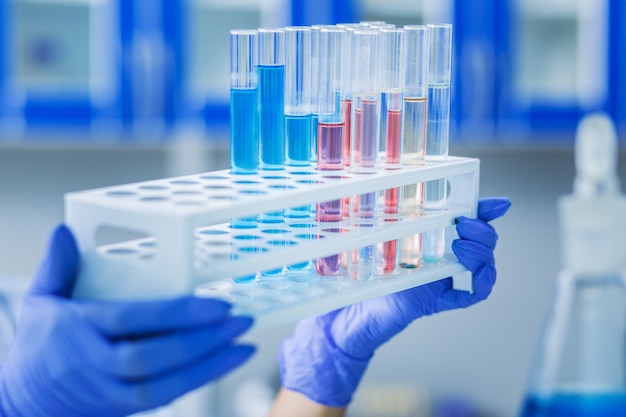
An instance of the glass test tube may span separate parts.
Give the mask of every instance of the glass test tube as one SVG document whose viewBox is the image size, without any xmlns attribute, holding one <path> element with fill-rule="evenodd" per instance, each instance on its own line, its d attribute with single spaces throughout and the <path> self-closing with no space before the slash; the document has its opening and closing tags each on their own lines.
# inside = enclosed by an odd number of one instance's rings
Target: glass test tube
<svg viewBox="0 0 626 417">
<path fill-rule="evenodd" d="M 285 129 L 287 149 L 287 165 L 294 166 L 309 166 L 310 162 L 312 131 L 311 84 L 311 29 L 307 27 L 285 27 Z M 303 206 L 290 208 L 285 211 L 285 217 L 292 218 L 306 218 L 310 216 L 310 206 Z M 296 271 L 307 269 L 309 265 L 308 261 L 295 264 L 287 265 L 287 270 Z"/>
<path fill-rule="evenodd" d="M 429 30 L 426 25 L 418 26 L 405 26 L 406 34 L 406 47 L 404 52 L 406 59 L 403 124 L 401 163 L 404 166 L 424 165 L 427 122 L 428 73 L 429 41 Z M 416 234 L 401 238 L 399 242 L 398 263 L 401 268 L 416 268 L 420 266 L 422 261 L 422 234 Z M 403 218 L 417 217 L 422 214 L 424 183 L 417 183 L 402 187 L 400 191 L 400 212 Z"/>
<path fill-rule="evenodd" d="M 338 28 L 323 28 L 320 32 L 319 102 L 318 113 L 319 118 L 318 133 L 318 170 L 343 170 L 343 163 L 342 156 L 343 152 L 342 143 L 343 132 L 345 119 L 342 107 L 341 84 L 341 60 L 343 39 L 346 33 L 344 29 Z M 323 223 L 328 222 L 336 223 L 342 220 L 341 200 L 317 203 L 316 220 Z M 338 254 L 315 260 L 315 265 L 319 275 L 338 275 L 340 270 L 340 258 Z"/>
<path fill-rule="evenodd" d="M 378 30 L 362 29 L 353 32 L 353 63 L 353 68 L 351 153 L 350 170 L 356 173 L 371 173 L 376 172 L 379 143 L 379 126 L 380 94 L 378 74 L 378 63 L 380 58 L 378 48 L 379 34 Z M 359 195 L 353 196 L 350 205 L 350 223 L 357 227 L 373 227 L 375 219 L 376 191 Z M 348 273 L 354 280 L 368 280 L 374 274 L 374 244 L 365 247 L 353 250 L 348 260 Z"/>
<path fill-rule="evenodd" d="M 287 165 L 296 166 L 306 166 L 310 165 L 311 133 L 311 37 L 311 29 L 307 27 L 285 27 L 285 129 L 287 152 Z"/>
<path fill-rule="evenodd" d="M 380 127 L 379 165 L 387 169 L 400 169 L 404 79 L 405 69 L 405 57 L 404 53 L 405 31 L 401 29 L 380 29 L 380 58 L 381 106 Z M 376 249 L 375 266 L 376 272 L 380 274 L 391 274 L 397 270 L 397 239 L 378 244 Z M 399 202 L 399 188 L 396 187 L 379 192 L 379 202 L 382 202 L 382 211 L 384 215 L 384 221 L 397 221 Z"/>
<path fill-rule="evenodd" d="M 318 110 L 319 104 L 318 100 L 319 78 L 319 42 L 321 27 L 321 25 L 311 25 L 311 44 L 310 51 L 311 57 L 310 61 L 311 73 L 311 112 L 312 110 L 311 130 L 312 134 L 311 139 L 311 144 L 310 159 L 312 163 L 317 163 L 317 143 L 318 139 L 317 135 L 318 127 Z"/>
<path fill-rule="evenodd" d="M 281 29 L 258 29 L 259 35 L 258 79 L 259 91 L 259 124 L 260 146 L 260 168 L 267 170 L 279 170 L 284 168 L 285 156 L 284 111 L 285 66 L 284 45 L 285 30 Z"/>
<path fill-rule="evenodd" d="M 351 132 L 352 120 L 352 97 L 353 65 L 353 50 L 352 43 L 354 38 L 353 34 L 355 30 L 362 29 L 366 27 L 359 23 L 354 23 L 350 24 L 338 24 L 337 26 L 347 30 L 344 39 L 341 69 L 341 83 L 342 97 L 345 126 L 343 133 L 343 162 L 346 169 L 350 167 Z M 344 219 L 347 221 L 349 216 L 350 196 L 345 196 L 342 200 L 342 211 Z M 348 266 L 348 259 L 350 255 L 350 251 L 344 251 L 341 255 L 341 266 L 346 270 Z"/>
<path fill-rule="evenodd" d="M 259 130 L 260 152 L 260 168 L 264 170 L 279 170 L 284 169 L 285 159 L 285 122 L 284 111 L 285 89 L 285 61 L 284 46 L 285 31 L 281 29 L 266 29 L 262 28 L 257 30 L 259 34 L 258 47 L 259 52 L 257 69 L 258 75 L 259 97 Z M 285 220 L 283 210 L 258 214 L 258 222 L 263 224 L 270 223 L 281 223 Z M 283 267 L 276 269 L 261 271 L 261 277 L 273 277 L 281 275 Z"/>
<path fill-rule="evenodd" d="M 258 95 L 256 67 L 257 63 L 257 30 L 231 30 L 230 35 L 230 78 L 231 82 L 230 99 L 230 164 L 231 172 L 235 174 L 256 174 L 259 161 L 258 122 Z M 256 216 L 231 220 L 231 228 L 238 229 L 256 228 Z M 256 274 L 233 278 L 235 282 L 240 283 L 254 281 Z M 233 247 L 234 252 L 240 249 Z"/>
<path fill-rule="evenodd" d="M 450 106 L 451 53 L 452 51 L 452 24 L 442 24 L 440 25 L 429 25 L 430 39 L 428 84 L 428 110 L 426 148 L 425 161 L 443 161 L 447 159 L 448 153 Z M 424 213 L 436 213 L 446 210 L 447 180 L 444 178 L 426 182 L 425 188 Z M 445 254 L 445 229 L 423 233 L 422 252 L 423 260 L 427 262 L 439 262 Z"/>
</svg>

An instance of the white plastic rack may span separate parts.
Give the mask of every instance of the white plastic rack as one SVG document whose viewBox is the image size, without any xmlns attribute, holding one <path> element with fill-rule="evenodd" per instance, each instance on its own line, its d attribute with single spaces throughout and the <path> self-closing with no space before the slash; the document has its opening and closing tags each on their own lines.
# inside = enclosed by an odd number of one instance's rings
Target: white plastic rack
<svg viewBox="0 0 626 417">
<path fill-rule="evenodd" d="M 192 293 L 226 299 L 234 303 L 236 312 L 255 315 L 257 329 L 292 321 L 307 315 L 321 313 L 356 302 L 424 284 L 452 276 L 454 288 L 471 291 L 471 276 L 448 249 L 454 234 L 454 219 L 461 215 L 475 217 L 478 197 L 479 160 L 450 156 L 447 161 L 368 174 L 356 174 L 345 171 L 317 171 L 312 168 L 289 167 L 280 171 L 267 171 L 252 175 L 235 175 L 226 170 L 129 184 L 71 193 L 65 195 L 66 221 L 76 235 L 83 260 L 74 297 L 91 299 L 140 299 L 166 297 Z M 353 227 L 343 222 L 319 224 L 313 217 L 292 219 L 279 223 L 262 224 L 250 229 L 231 227 L 231 220 L 284 209 L 340 199 L 348 196 L 419 183 L 446 177 L 449 185 L 447 209 L 444 213 L 416 216 L 377 219 L 371 228 Z M 413 269 L 398 268 L 398 272 L 364 281 L 352 281 L 345 272 L 335 277 L 317 276 L 313 268 L 255 280 L 249 283 L 235 283 L 232 278 L 332 255 L 345 251 L 439 228 L 447 228 L 448 253 L 443 261 Z M 102 245 L 98 237 L 103 228 L 125 231 L 121 235 L 133 237 Z"/>
</svg>

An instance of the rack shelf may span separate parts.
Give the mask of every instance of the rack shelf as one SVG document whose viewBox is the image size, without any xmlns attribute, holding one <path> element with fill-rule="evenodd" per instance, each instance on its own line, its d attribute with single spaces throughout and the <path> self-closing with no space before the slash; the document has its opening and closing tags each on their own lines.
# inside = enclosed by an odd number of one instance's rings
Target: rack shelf
<svg viewBox="0 0 626 417">
<path fill-rule="evenodd" d="M 266 171 L 253 175 L 235 175 L 226 170 L 129 184 L 71 193 L 65 196 L 67 223 L 76 235 L 83 260 L 75 297 L 93 299 L 142 299 L 191 294 L 224 298 L 234 302 L 236 311 L 257 316 L 257 329 L 307 315 L 327 311 L 355 302 L 401 290 L 452 276 L 455 288 L 471 291 L 471 279 L 450 251 L 443 261 L 413 269 L 402 269 L 391 275 L 381 275 L 364 282 L 350 280 L 345 272 L 335 277 L 318 277 L 313 268 L 302 271 L 287 271 L 277 276 L 263 276 L 250 283 L 235 283 L 232 278 L 253 275 L 260 271 L 307 261 L 423 232 L 445 228 L 448 247 L 454 236 L 454 219 L 461 215 L 474 217 L 478 196 L 479 160 L 470 158 L 451 157 L 446 161 L 368 174 L 357 174 L 345 171 L 317 171 L 311 168 L 289 168 L 279 171 Z M 377 191 L 434 180 L 446 177 L 449 186 L 447 211 L 435 214 L 417 215 L 377 216 L 368 227 L 359 227 L 347 221 L 328 223 L 316 222 L 314 217 L 290 218 L 278 223 L 260 223 L 254 228 L 233 228 L 231 220 Z M 101 229 L 108 227 L 128 232 L 133 236 L 113 243 L 101 243 L 97 238 Z"/>
</svg>

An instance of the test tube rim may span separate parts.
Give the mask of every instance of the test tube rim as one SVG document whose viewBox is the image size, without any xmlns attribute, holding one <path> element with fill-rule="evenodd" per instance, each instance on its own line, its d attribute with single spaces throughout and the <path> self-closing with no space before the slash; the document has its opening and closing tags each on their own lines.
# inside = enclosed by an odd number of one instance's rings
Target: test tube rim
<svg viewBox="0 0 626 417">
<path fill-rule="evenodd" d="M 231 35 L 238 35 L 236 36 L 243 35 L 258 35 L 258 31 L 255 29 L 234 29 L 230 30 L 230 32 Z"/>
</svg>

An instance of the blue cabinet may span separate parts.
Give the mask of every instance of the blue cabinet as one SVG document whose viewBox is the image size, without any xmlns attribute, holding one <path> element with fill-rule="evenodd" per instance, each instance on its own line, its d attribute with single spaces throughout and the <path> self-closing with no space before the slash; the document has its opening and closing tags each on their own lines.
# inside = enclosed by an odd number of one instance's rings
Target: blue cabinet
<svg viewBox="0 0 626 417">
<path fill-rule="evenodd" d="M 456 112 L 455 116 L 460 135 L 467 138 L 491 136 L 499 141 L 536 141 L 571 140 L 580 117 L 587 112 L 601 110 L 610 112 L 617 121 L 624 120 L 624 87 L 619 81 L 619 74 L 624 68 L 624 2 L 617 0 L 595 0 L 591 2 L 574 0 L 545 1 L 541 0 L 479 0 L 470 2 L 455 0 L 455 21 L 457 40 L 455 53 L 457 90 L 453 100 Z"/>
<path fill-rule="evenodd" d="M 0 114 L 5 132 L 13 130 L 17 132 L 63 127 L 68 129 L 81 131 L 102 128 L 109 130 L 115 126 L 119 119 L 121 98 L 118 72 L 119 64 L 118 52 L 119 32 L 111 29 L 118 26 L 118 5 L 116 1 L 94 1 L 86 0 L 70 1 L 0 0 Z"/>
</svg>

